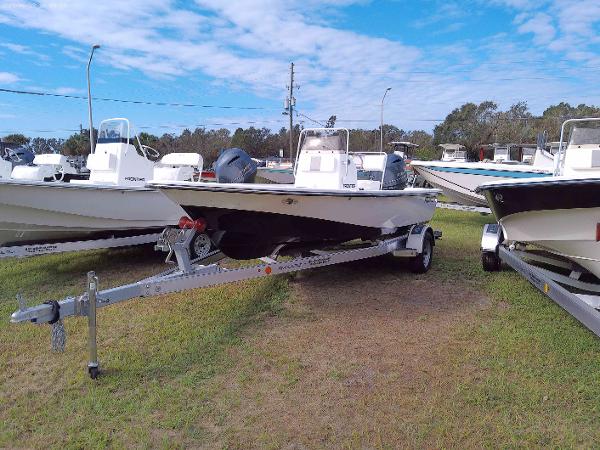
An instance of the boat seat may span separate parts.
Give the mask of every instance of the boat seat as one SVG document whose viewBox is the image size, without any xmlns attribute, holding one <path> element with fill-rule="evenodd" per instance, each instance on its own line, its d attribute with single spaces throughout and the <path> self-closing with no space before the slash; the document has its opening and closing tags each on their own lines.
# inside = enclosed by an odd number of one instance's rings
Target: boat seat
<svg viewBox="0 0 600 450">
<path fill-rule="evenodd" d="M 11 178 L 21 180 L 25 180 L 42 181 L 46 179 L 51 178 L 63 171 L 67 170 L 70 166 L 65 155 L 59 154 L 40 154 L 35 156 L 32 163 L 34 165 L 24 165 L 16 166 L 12 171 Z"/>
<path fill-rule="evenodd" d="M 375 171 L 384 172 L 387 160 L 387 154 L 364 154 L 360 155 L 357 155 L 362 162 L 362 166 L 361 169 L 365 171 Z"/>
<path fill-rule="evenodd" d="M 93 153 L 88 156 L 86 167 L 91 171 L 115 171 L 117 164 L 117 158 L 115 154 L 111 153 Z"/>
<path fill-rule="evenodd" d="M 197 153 L 170 153 L 162 157 L 159 164 L 164 165 L 175 167 L 185 166 L 200 167 L 202 166 L 203 160 L 201 155 Z"/>
<path fill-rule="evenodd" d="M 600 150 L 597 145 L 591 145 L 583 145 L 573 146 L 576 148 L 568 148 L 566 152 L 565 161 L 565 175 L 570 174 L 575 174 L 584 171 L 595 171 L 600 170 Z"/>
<path fill-rule="evenodd" d="M 201 155 L 197 153 L 172 153 L 164 156 L 155 166 L 153 172 L 153 180 L 160 181 L 193 181 L 195 173 L 201 174 L 203 166 L 203 160 Z"/>
</svg>

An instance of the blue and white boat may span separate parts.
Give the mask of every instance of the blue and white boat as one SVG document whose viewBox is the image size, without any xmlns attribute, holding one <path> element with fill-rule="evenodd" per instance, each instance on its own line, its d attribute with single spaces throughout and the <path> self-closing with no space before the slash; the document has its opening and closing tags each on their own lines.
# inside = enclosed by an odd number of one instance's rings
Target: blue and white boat
<svg viewBox="0 0 600 450">
<path fill-rule="evenodd" d="M 470 206 L 488 206 L 484 196 L 476 192 L 478 186 L 493 181 L 521 179 L 527 178 L 551 176 L 554 166 L 554 156 L 548 151 L 538 148 L 531 163 L 481 162 L 435 161 L 412 161 L 411 166 L 416 174 L 422 177 L 432 186 L 441 189 L 444 195 L 451 201 Z"/>
</svg>

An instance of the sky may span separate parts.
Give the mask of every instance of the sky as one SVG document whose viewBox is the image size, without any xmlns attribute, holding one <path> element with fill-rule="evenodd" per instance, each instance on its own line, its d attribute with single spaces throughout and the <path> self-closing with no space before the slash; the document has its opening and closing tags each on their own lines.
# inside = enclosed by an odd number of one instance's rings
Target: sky
<svg viewBox="0 0 600 450">
<path fill-rule="evenodd" d="M 88 125 L 86 67 L 91 45 L 99 43 L 91 68 L 93 97 L 147 102 L 151 105 L 94 100 L 94 122 L 111 117 L 128 117 L 138 129 L 160 135 L 203 126 L 209 128 L 266 127 L 275 130 L 287 126 L 288 118 L 282 114 L 290 75 L 290 61 L 295 63 L 296 122 L 310 128 L 336 114 L 339 126 L 375 129 L 379 126 L 382 95 L 390 87 L 384 103 L 384 121 L 406 130 L 421 129 L 431 131 L 450 111 L 464 103 L 493 100 L 503 109 L 518 101 L 526 101 L 534 114 L 540 114 L 548 106 L 562 101 L 600 105 L 600 0 L 232 0 L 140 0 L 91 2 L 72 0 L 0 0 L 0 89 L 40 92 L 85 97 L 81 99 L 17 94 L 0 91 L 0 136 L 17 131 L 29 136 L 64 137 Z"/>
</svg>

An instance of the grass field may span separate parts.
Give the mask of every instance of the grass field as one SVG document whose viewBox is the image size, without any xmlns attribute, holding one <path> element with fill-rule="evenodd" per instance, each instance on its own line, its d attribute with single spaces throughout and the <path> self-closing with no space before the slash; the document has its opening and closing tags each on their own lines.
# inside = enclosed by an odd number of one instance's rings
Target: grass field
<svg viewBox="0 0 600 450">
<path fill-rule="evenodd" d="M 67 319 L 67 352 L 51 354 L 48 326 L 8 324 L 8 316 L 16 308 L 15 293 L 22 292 L 30 304 L 80 293 L 88 270 L 97 270 L 102 288 L 141 278 L 162 269 L 162 256 L 144 248 L 57 255 L 0 262 L 0 447 L 104 448 L 108 447 L 303 448 L 395 448 L 399 446 L 503 446 L 593 446 L 600 438 L 600 340 L 509 269 L 490 275 L 480 269 L 479 248 L 481 226 L 490 219 L 473 213 L 438 210 L 432 224 L 445 234 L 437 245 L 433 269 L 419 278 L 381 260 L 309 272 L 299 279 L 283 276 L 154 298 L 140 299 L 99 310 L 99 353 L 103 374 L 95 383 L 86 377 L 86 322 L 84 318 Z M 384 288 L 360 291 L 367 281 Z M 422 304 L 413 310 L 412 296 Z M 443 303 L 461 306 L 450 310 Z M 378 296 L 387 297 L 380 305 Z"/>
</svg>

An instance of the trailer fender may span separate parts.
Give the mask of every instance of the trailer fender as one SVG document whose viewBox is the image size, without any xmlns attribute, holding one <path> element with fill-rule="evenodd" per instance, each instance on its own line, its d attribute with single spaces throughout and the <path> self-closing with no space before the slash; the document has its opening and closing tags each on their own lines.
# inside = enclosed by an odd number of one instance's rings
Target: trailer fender
<svg viewBox="0 0 600 450">
<path fill-rule="evenodd" d="M 435 244 L 434 233 L 432 229 L 429 225 L 417 224 L 412 227 L 409 233 L 405 248 L 415 250 L 417 254 L 422 253 L 423 249 L 423 245 L 426 235 L 430 233 L 432 240 L 434 246 Z"/>
</svg>

